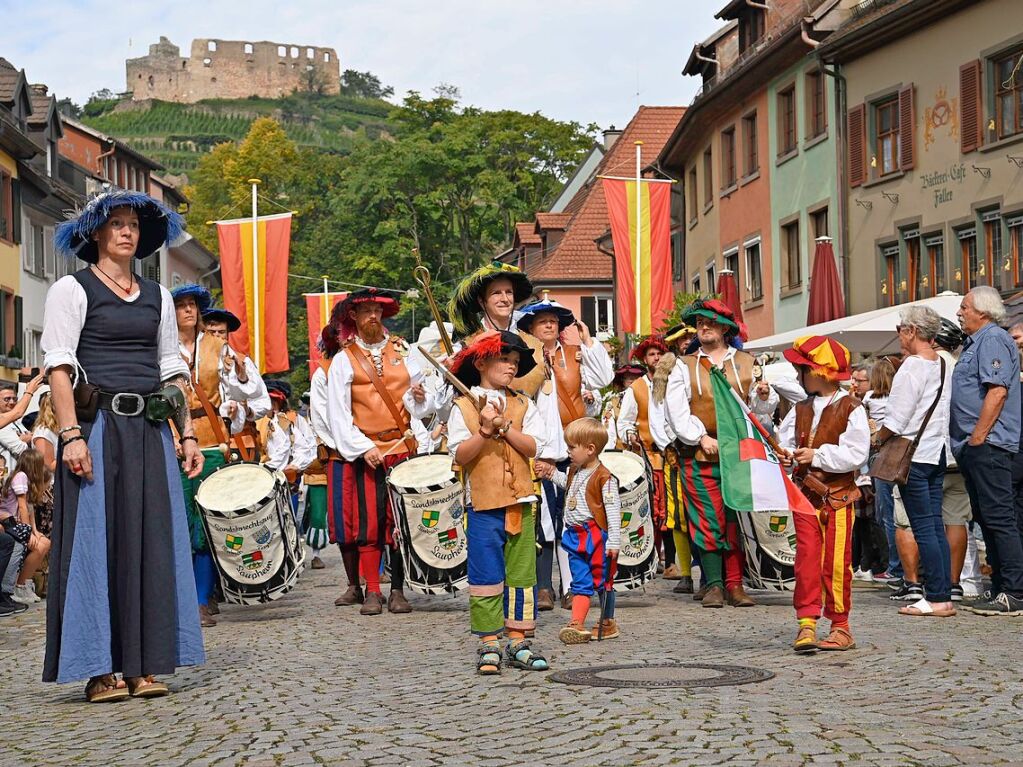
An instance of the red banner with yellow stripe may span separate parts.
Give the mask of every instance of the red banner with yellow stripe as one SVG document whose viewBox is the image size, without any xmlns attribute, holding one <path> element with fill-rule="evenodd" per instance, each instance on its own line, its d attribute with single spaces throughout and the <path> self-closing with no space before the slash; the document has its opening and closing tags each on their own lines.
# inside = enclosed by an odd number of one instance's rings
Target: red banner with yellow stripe
<svg viewBox="0 0 1023 767">
<path fill-rule="evenodd" d="M 616 324 L 619 330 L 644 335 L 653 333 L 672 309 L 670 222 L 671 184 L 646 180 L 640 181 L 638 198 L 636 181 L 604 178 L 602 182 L 607 204 L 615 257 L 616 299 Z"/>
<path fill-rule="evenodd" d="M 251 357 L 261 373 L 286 372 L 290 367 L 287 340 L 287 296 L 290 247 L 291 213 L 257 217 L 255 242 L 253 236 L 253 222 L 252 218 L 217 222 L 224 299 L 225 307 L 240 319 L 241 327 L 232 337 L 232 343 L 238 351 Z"/>
<path fill-rule="evenodd" d="M 305 294 L 307 313 L 309 352 L 310 378 L 314 374 L 322 355 L 318 347 L 318 343 L 321 337 L 322 330 L 328 321 L 335 305 L 347 297 L 348 292 L 340 292 L 336 293 L 319 293 Z"/>
</svg>

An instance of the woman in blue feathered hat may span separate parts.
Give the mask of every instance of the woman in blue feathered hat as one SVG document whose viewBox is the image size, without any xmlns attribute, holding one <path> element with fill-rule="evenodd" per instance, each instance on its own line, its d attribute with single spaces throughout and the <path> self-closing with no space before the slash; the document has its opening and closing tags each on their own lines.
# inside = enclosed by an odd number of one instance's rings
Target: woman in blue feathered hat
<svg viewBox="0 0 1023 767">
<path fill-rule="evenodd" d="M 47 638 L 43 680 L 60 683 L 88 679 L 85 694 L 90 703 L 165 695 L 169 688 L 152 675 L 173 673 L 177 667 L 205 662 L 191 563 L 187 524 L 181 493 L 177 453 L 186 474 L 197 476 L 204 466 L 184 399 L 188 371 L 179 354 L 174 304 L 167 289 L 134 273 L 133 259 L 147 256 L 181 235 L 182 217 L 145 194 L 115 190 L 94 198 L 77 218 L 58 225 L 55 241 L 61 255 L 80 258 L 89 266 L 54 283 L 47 295 L 42 345 L 60 430 L 47 607 Z M 181 437 L 176 446 L 166 419 L 173 417 Z"/>
</svg>

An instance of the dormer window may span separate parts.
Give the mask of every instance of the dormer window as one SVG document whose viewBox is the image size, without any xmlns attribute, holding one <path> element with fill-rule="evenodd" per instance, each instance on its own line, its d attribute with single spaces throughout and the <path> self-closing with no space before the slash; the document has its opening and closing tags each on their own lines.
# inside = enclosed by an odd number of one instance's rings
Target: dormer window
<svg viewBox="0 0 1023 767">
<path fill-rule="evenodd" d="M 763 9 L 748 7 L 739 18 L 739 45 L 741 54 L 761 41 L 765 35 L 766 25 L 766 13 Z"/>
</svg>

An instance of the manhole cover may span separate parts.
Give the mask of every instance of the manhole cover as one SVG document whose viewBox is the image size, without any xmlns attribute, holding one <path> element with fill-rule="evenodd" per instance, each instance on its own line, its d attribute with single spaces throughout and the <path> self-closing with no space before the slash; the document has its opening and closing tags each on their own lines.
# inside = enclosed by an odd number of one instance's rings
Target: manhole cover
<svg viewBox="0 0 1023 767">
<path fill-rule="evenodd" d="M 739 685 L 765 681 L 774 677 L 774 673 L 766 670 L 750 667 L 709 664 L 679 663 L 651 663 L 592 667 L 559 671 L 548 677 L 555 681 L 567 684 L 619 688 L 644 688 L 709 687 Z"/>
</svg>

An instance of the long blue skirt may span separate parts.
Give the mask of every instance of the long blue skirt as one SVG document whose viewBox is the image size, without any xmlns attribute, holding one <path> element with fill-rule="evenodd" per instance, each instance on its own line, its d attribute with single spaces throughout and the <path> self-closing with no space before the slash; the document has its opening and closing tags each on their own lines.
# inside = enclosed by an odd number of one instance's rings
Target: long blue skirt
<svg viewBox="0 0 1023 767">
<path fill-rule="evenodd" d="M 43 681 L 65 683 L 109 673 L 123 673 L 126 677 L 173 673 L 177 667 L 205 663 L 182 488 L 170 429 L 166 424 L 154 425 L 142 417 L 124 417 L 100 410 L 94 423 L 84 425 L 93 461 L 93 480 L 89 483 L 66 470 L 58 452 L 47 606 L 47 636 Z"/>
</svg>

